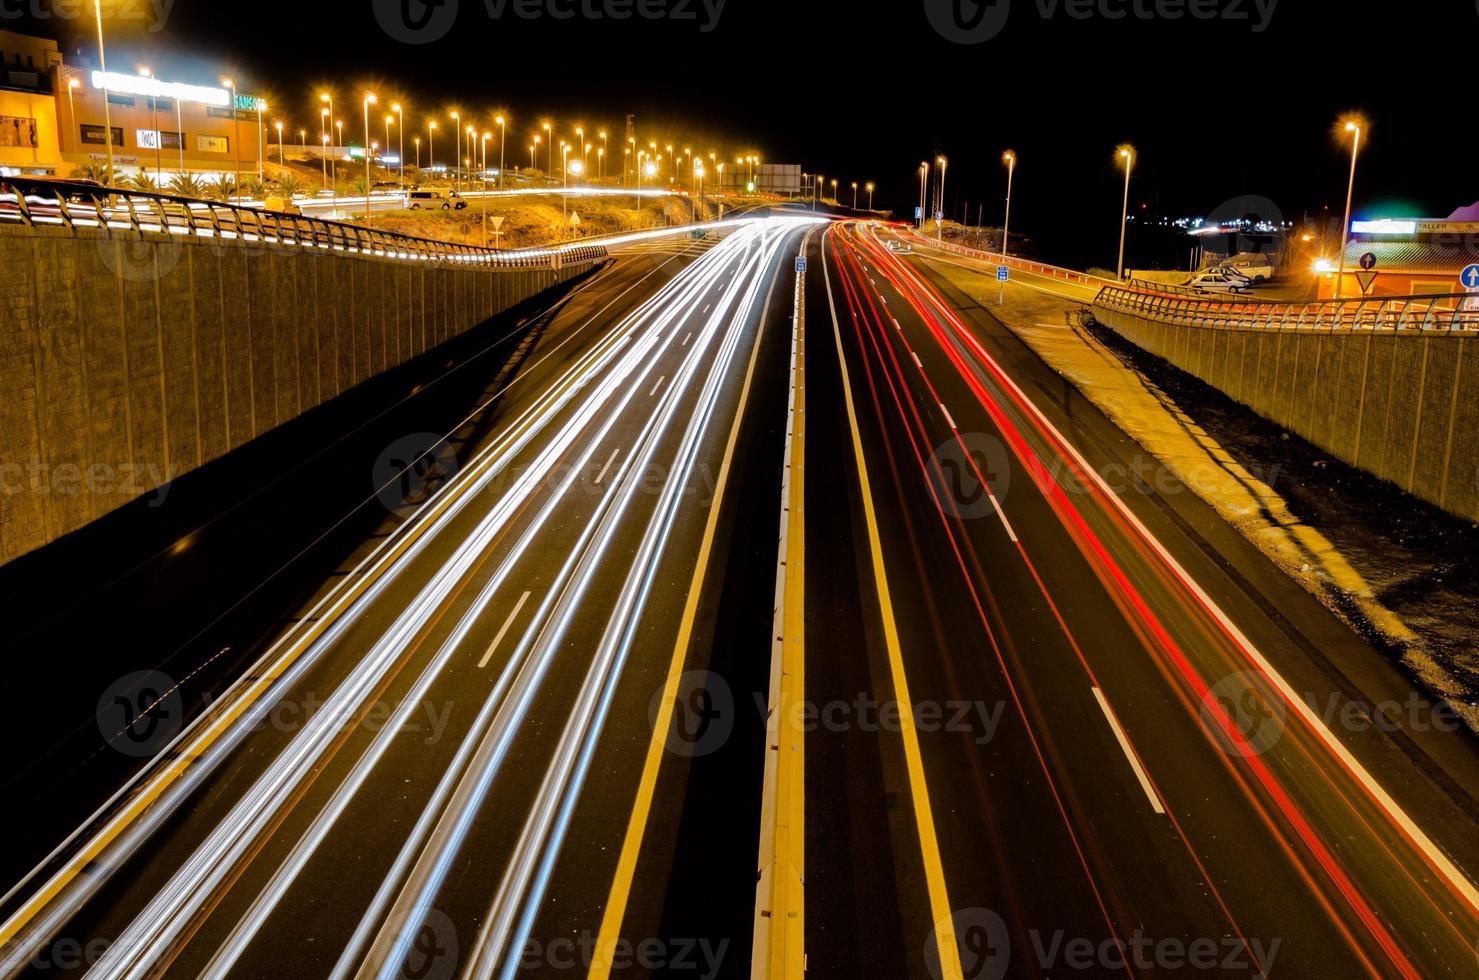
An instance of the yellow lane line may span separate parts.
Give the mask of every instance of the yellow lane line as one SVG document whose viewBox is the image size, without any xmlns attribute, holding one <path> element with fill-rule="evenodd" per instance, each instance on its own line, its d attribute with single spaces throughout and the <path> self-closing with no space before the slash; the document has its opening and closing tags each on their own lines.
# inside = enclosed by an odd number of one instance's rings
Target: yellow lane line
<svg viewBox="0 0 1479 980">
<path fill-rule="evenodd" d="M 769 306 L 769 294 L 756 336 L 736 412 L 715 486 L 713 498 L 688 593 L 643 768 L 599 930 L 589 977 L 593 980 L 608 980 L 620 938 L 620 933 L 653 800 L 688 649 L 691 639 L 739 433 L 751 390 Z"/>
<path fill-rule="evenodd" d="M 964 980 L 940 851 L 925 776 L 922 757 L 885 568 L 885 563 L 837 313 L 824 246 L 823 265 L 854 453 L 856 458 L 873 569 L 884 630 L 895 702 L 899 707 L 899 718 L 909 780 L 941 970 L 941 980 Z"/>
</svg>

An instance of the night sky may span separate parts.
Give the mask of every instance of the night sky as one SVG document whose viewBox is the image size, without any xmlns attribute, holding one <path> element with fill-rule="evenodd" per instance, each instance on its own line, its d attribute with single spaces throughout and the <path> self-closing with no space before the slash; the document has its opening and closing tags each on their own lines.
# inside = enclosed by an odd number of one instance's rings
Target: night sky
<svg viewBox="0 0 1479 980">
<path fill-rule="evenodd" d="M 635 113 L 640 135 L 761 153 L 767 159 L 879 186 L 878 204 L 913 213 L 918 163 L 940 151 L 950 156 L 949 211 L 986 202 L 986 221 L 1000 221 L 1005 147 L 1019 154 L 1013 226 L 1062 243 L 1071 235 L 1088 258 L 1113 249 L 1120 189 L 1113 149 L 1127 140 L 1140 151 L 1131 199 L 1152 214 L 1204 215 L 1238 195 L 1262 195 L 1290 219 L 1343 206 L 1347 160 L 1334 122 L 1347 109 L 1361 109 L 1372 123 L 1357 185 L 1357 214 L 1439 216 L 1479 198 L 1479 173 L 1469 156 L 1465 111 L 1473 101 L 1468 44 L 1479 29 L 1479 10 L 1468 0 L 1391 5 L 1280 0 L 1269 14 L 1250 0 L 1193 0 L 1225 15 L 1212 19 L 1074 18 L 1067 0 L 995 0 L 977 29 L 989 33 L 996 13 L 1008 14 L 998 33 L 978 45 L 952 44 L 933 27 L 926 8 L 937 2 L 948 19 L 952 0 L 905 0 L 901 3 L 726 0 L 715 24 L 704 0 L 644 0 L 656 10 L 681 10 L 690 19 L 587 19 L 582 4 L 600 11 L 609 0 L 555 0 L 572 18 L 521 19 L 512 0 L 444 0 L 457 14 L 441 39 L 414 46 L 392 37 L 380 20 L 399 21 L 401 0 L 368 1 L 226 4 L 212 0 L 175 0 L 160 32 L 148 32 L 148 0 L 137 0 L 144 22 L 110 31 L 110 68 L 148 62 L 165 78 L 208 83 L 227 71 L 284 107 L 289 126 L 317 124 L 309 93 L 327 81 L 346 94 L 365 85 L 412 104 L 411 119 L 449 104 L 513 111 L 509 156 L 544 115 L 619 131 L 625 113 Z M 66 40 L 87 34 L 89 22 L 14 20 Z M 439 34 L 447 13 L 408 3 Z M 1102 0 L 1108 12 L 1134 11 L 1136 0 Z M 1185 0 L 1161 0 L 1161 10 L 1187 9 Z M 51 0 L 24 0 L 38 10 Z"/>
</svg>

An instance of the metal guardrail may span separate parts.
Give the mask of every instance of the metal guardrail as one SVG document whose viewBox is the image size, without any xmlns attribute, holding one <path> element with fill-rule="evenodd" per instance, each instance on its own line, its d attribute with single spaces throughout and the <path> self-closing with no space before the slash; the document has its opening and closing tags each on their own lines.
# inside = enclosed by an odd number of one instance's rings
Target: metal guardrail
<svg viewBox="0 0 1479 980">
<path fill-rule="evenodd" d="M 92 228 L 132 237 L 150 233 L 184 237 L 230 239 L 292 247 L 312 248 L 400 260 L 453 263 L 498 269 L 557 269 L 607 258 L 607 249 L 596 244 L 501 250 L 421 238 L 341 222 L 156 193 L 114 190 L 79 182 L 0 178 L 0 225 L 17 224 L 38 227 Z"/>
<path fill-rule="evenodd" d="M 999 252 L 988 252 L 934 239 L 910 229 L 905 234 L 921 243 L 941 250 L 953 252 L 973 259 L 1006 265 L 1010 268 L 1040 276 L 1090 288 L 1102 288 L 1118 281 L 1090 275 L 1079 271 L 1009 256 L 1004 259 Z"/>
<path fill-rule="evenodd" d="M 1479 331 L 1479 311 L 1471 294 L 1455 294 L 1397 297 L 1376 297 L 1315 301 L 1258 301 L 1236 302 L 1220 298 L 1196 298 L 1107 286 L 1095 298 L 1093 306 L 1177 325 L 1216 329 L 1297 330 L 1340 332 L 1420 331 L 1465 332 Z"/>
</svg>

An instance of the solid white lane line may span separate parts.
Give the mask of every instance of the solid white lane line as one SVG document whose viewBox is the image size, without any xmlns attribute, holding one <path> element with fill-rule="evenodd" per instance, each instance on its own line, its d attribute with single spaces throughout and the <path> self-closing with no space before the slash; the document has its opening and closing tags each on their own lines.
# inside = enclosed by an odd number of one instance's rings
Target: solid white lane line
<svg viewBox="0 0 1479 980">
<path fill-rule="evenodd" d="M 661 375 L 649 393 L 649 397 L 655 396 L 667 378 Z"/>
<path fill-rule="evenodd" d="M 524 591 L 477 665 L 479 669 L 485 668 L 496 649 L 504 638 L 524 605 L 531 595 L 531 591 Z"/>
<path fill-rule="evenodd" d="M 620 452 L 620 447 L 612 451 L 612 453 L 602 468 L 594 481 L 596 485 L 601 484 L 614 462 Z"/>
<path fill-rule="evenodd" d="M 892 318 L 893 324 L 898 331 L 902 332 L 902 328 L 899 322 L 896 318 Z"/>
<path fill-rule="evenodd" d="M 911 350 L 910 353 L 913 360 L 917 367 L 922 368 L 922 364 L 918 355 L 915 351 Z"/>
<path fill-rule="evenodd" d="M 692 332 L 689 332 L 685 337 L 682 342 L 681 346 L 686 347 L 687 343 L 688 343 L 692 336 Z"/>
<path fill-rule="evenodd" d="M 957 428 L 953 419 L 945 406 L 942 403 L 938 406 L 944 417 L 947 423 L 952 430 L 956 430 Z"/>
<path fill-rule="evenodd" d="M 1164 814 L 1165 811 L 1138 758 L 1102 692 L 1097 686 L 1091 689 L 1133 771 L 1156 814 Z"/>
</svg>

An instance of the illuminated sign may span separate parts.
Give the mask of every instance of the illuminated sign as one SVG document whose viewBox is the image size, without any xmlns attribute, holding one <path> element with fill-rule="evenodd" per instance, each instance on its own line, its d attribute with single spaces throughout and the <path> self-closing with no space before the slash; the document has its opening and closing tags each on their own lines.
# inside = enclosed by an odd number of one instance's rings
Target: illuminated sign
<svg viewBox="0 0 1479 980">
<path fill-rule="evenodd" d="M 151 77 L 128 75 L 112 72 L 106 73 L 95 71 L 91 75 L 93 88 L 114 93 L 195 102 L 211 106 L 226 107 L 230 105 L 230 92 L 224 89 L 168 82 Z"/>
<path fill-rule="evenodd" d="M 1351 228 L 1352 232 L 1360 234 L 1406 235 L 1416 234 L 1418 221 L 1410 219 L 1379 219 L 1375 220 L 1353 221 Z"/>
<path fill-rule="evenodd" d="M 266 111 L 268 107 L 265 99 L 258 97 L 237 94 L 235 102 L 235 106 L 238 110 L 255 111 Z"/>
</svg>

